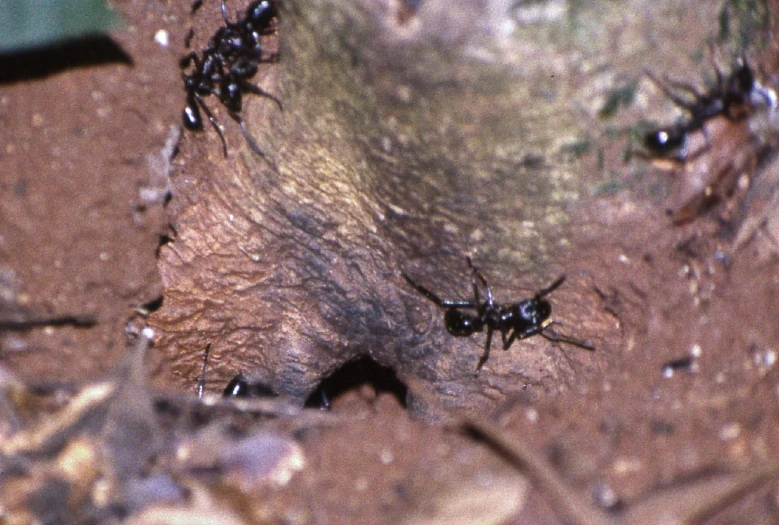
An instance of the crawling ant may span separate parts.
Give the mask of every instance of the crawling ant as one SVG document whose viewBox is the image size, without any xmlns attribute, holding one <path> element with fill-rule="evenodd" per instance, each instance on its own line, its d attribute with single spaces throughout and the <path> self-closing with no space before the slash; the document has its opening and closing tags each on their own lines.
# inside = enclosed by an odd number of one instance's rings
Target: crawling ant
<svg viewBox="0 0 779 525">
<path fill-rule="evenodd" d="M 669 201 L 668 213 L 676 224 L 684 223 L 740 189 L 746 188 L 751 174 L 763 154 L 765 147 L 750 126 L 749 116 L 760 108 L 776 109 L 777 99 L 773 90 L 764 87 L 756 80 L 753 70 L 743 56 L 731 73 L 727 75 L 716 69 L 716 83 L 708 92 L 702 93 L 686 83 L 660 79 L 648 74 L 665 95 L 689 114 L 688 118 L 671 126 L 656 129 L 644 135 L 645 152 L 639 152 L 640 156 L 650 158 L 659 168 L 673 170 L 678 178 Z"/>
<path fill-rule="evenodd" d="M 502 305 L 495 302 L 489 285 L 484 277 L 473 264 L 470 257 L 466 257 L 467 263 L 471 271 L 471 282 L 474 296 L 473 300 L 444 300 L 426 288 L 416 283 L 406 273 L 401 273 L 408 283 L 438 306 L 444 309 L 444 323 L 447 330 L 452 336 L 465 337 L 487 330 L 487 335 L 484 350 L 475 372 L 477 376 L 489 356 L 493 332 L 500 331 L 504 350 L 508 350 L 515 340 L 521 340 L 535 335 L 539 335 L 550 341 L 570 344 L 588 350 L 595 350 L 590 344 L 562 336 L 548 328 L 555 322 L 550 319 L 552 305 L 544 298 L 558 288 L 565 281 L 565 275 L 561 276 L 551 284 L 539 291 L 531 298 L 506 305 Z M 477 281 L 486 289 L 486 300 L 482 302 Z"/>
<path fill-rule="evenodd" d="M 230 380 L 224 389 L 222 395 L 223 398 L 266 398 L 279 397 L 275 390 L 260 380 L 251 378 L 240 372 Z M 201 373 L 196 390 L 198 398 L 201 399 L 205 390 L 208 358 L 210 353 L 211 343 L 208 343 L 205 348 Z M 319 408 L 322 410 L 330 410 L 330 400 L 328 395 L 323 388 L 320 392 L 320 396 Z"/>
<path fill-rule="evenodd" d="M 260 381 L 251 379 L 240 372 L 229 381 L 223 392 L 223 397 L 227 398 L 238 397 L 277 397 L 276 392 L 264 383 Z"/>
<path fill-rule="evenodd" d="M 746 118 L 752 108 L 761 105 L 776 106 L 776 94 L 760 85 L 746 59 L 742 57 L 733 71 L 727 77 L 716 67 L 716 83 L 707 93 L 701 93 L 693 86 L 686 83 L 667 79 L 662 80 L 647 71 L 648 76 L 671 101 L 688 113 L 689 118 L 673 125 L 656 129 L 645 134 L 643 142 L 651 157 L 669 158 L 682 162 L 688 158 L 689 134 L 701 130 L 708 140 L 705 124 L 715 117 L 722 116 L 731 121 L 737 121 Z M 679 93 L 687 93 L 685 97 Z"/>
<path fill-rule="evenodd" d="M 217 132 L 223 145 L 224 156 L 227 157 L 227 147 L 224 135 L 213 114 L 203 99 L 213 94 L 226 109 L 230 117 L 238 123 L 245 138 L 254 152 L 265 158 L 264 154 L 248 131 L 240 115 L 244 94 L 251 93 L 271 99 L 281 108 L 281 103 L 277 98 L 248 81 L 256 75 L 260 63 L 274 61 L 275 57 L 263 59 L 262 37 L 274 31 L 278 10 L 274 0 L 254 0 L 246 9 L 245 13 L 235 22 L 230 21 L 227 14 L 226 0 L 222 0 L 221 6 L 224 23 L 209 40 L 208 47 L 199 55 L 194 51 L 181 58 L 180 65 L 183 71 L 193 67 L 190 73 L 182 72 L 187 98 L 183 114 L 183 125 L 190 130 L 201 132 L 204 128 L 201 110 L 205 113 L 211 125 Z M 201 6 L 202 0 L 193 3 L 193 12 Z"/>
<path fill-rule="evenodd" d="M 260 381 L 250 379 L 242 373 L 238 373 L 226 386 L 223 392 L 223 398 L 248 397 L 276 397 L 277 395 L 275 391 L 264 383 Z M 208 358 L 210 353 L 211 343 L 208 343 L 205 349 L 201 374 L 197 387 L 197 394 L 199 399 L 202 398 L 205 389 Z"/>
</svg>

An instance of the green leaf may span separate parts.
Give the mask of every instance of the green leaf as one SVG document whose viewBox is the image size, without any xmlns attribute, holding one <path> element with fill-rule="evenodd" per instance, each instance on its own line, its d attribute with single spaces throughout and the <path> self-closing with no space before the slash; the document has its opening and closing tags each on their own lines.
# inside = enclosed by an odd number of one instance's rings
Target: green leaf
<svg viewBox="0 0 779 525">
<path fill-rule="evenodd" d="M 102 0 L 0 0 L 0 53 L 24 51 L 86 36 L 104 33 L 112 26 L 120 21 L 119 14 L 108 8 Z"/>
</svg>

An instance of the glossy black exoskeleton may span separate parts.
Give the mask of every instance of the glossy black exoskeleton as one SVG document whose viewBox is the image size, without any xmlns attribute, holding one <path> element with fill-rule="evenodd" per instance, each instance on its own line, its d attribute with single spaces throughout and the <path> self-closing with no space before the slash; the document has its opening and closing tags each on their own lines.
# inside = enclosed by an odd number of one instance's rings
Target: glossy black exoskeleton
<svg viewBox="0 0 779 525">
<path fill-rule="evenodd" d="M 278 397 L 278 393 L 271 387 L 262 381 L 251 378 L 240 372 L 231 379 L 223 390 L 222 397 L 227 399 L 238 398 L 271 398 Z M 204 353 L 202 369 L 198 382 L 196 391 L 199 399 L 201 399 L 205 390 L 207 379 L 207 368 L 210 351 L 211 343 L 207 343 Z M 320 386 L 318 390 L 317 402 L 309 401 L 306 406 L 318 406 L 320 410 L 330 410 L 330 400 L 326 389 Z"/>
<path fill-rule="evenodd" d="M 453 336 L 466 337 L 486 329 L 487 333 L 484 351 L 477 365 L 476 372 L 477 376 L 488 358 L 494 330 L 500 332 L 504 350 L 508 350 L 515 340 L 521 340 L 538 334 L 551 341 L 566 343 L 589 350 L 595 350 L 590 344 L 562 336 L 552 331 L 549 326 L 555 322 L 551 318 L 551 305 L 545 297 L 559 287 L 565 280 L 564 274 L 547 287 L 539 291 L 531 298 L 514 303 L 502 305 L 495 302 L 490 288 L 486 280 L 472 263 L 471 258 L 466 257 L 471 273 L 471 282 L 474 296 L 473 300 L 444 300 L 426 288 L 416 283 L 404 273 L 401 273 L 408 283 L 438 306 L 444 309 L 444 323 L 447 330 Z M 483 302 L 480 297 L 479 282 L 485 288 L 486 298 Z"/>
<path fill-rule="evenodd" d="M 651 152 L 653 156 L 662 157 L 678 157 L 680 160 L 687 156 L 687 147 L 689 130 L 684 126 L 680 125 L 676 125 L 667 128 L 657 129 L 647 133 L 644 137 L 644 146 Z"/>
<path fill-rule="evenodd" d="M 227 398 L 242 397 L 276 397 L 277 393 L 272 388 L 260 381 L 254 380 L 240 373 L 239 373 L 228 383 L 223 392 L 223 397 Z M 206 383 L 206 376 L 208 360 L 210 353 L 211 343 L 208 343 L 205 348 L 201 375 L 197 387 L 197 392 L 198 398 L 202 398 Z"/>
<path fill-rule="evenodd" d="M 250 93 L 270 98 L 281 108 L 280 100 L 248 81 L 256 75 L 260 63 L 271 61 L 276 58 L 263 58 L 263 37 L 275 30 L 275 21 L 278 15 L 275 0 L 255 0 L 247 8 L 243 16 L 233 23 L 228 18 L 225 0 L 222 0 L 221 7 L 225 25 L 219 28 L 210 39 L 207 48 L 200 54 L 192 52 L 183 57 L 180 64 L 182 69 L 191 71 L 182 73 L 188 100 L 183 112 L 183 125 L 190 130 L 201 132 L 204 128 L 201 110 L 205 113 L 211 125 L 217 132 L 223 145 L 223 152 L 227 157 L 227 147 L 223 132 L 203 99 L 213 94 L 226 109 L 231 118 L 238 123 L 245 138 L 254 151 L 264 157 L 263 153 L 247 129 L 240 115 L 244 94 Z M 201 2 L 196 2 L 193 6 L 193 11 L 199 7 Z"/>
<path fill-rule="evenodd" d="M 269 386 L 262 382 L 251 379 L 241 373 L 239 373 L 228 383 L 223 392 L 223 397 L 275 397 L 278 395 Z"/>
<path fill-rule="evenodd" d="M 736 121 L 746 117 L 753 106 L 762 105 L 776 106 L 776 101 L 773 92 L 764 88 L 756 81 L 752 70 L 745 58 L 741 58 L 733 71 L 727 76 L 717 69 L 716 74 L 716 84 L 706 93 L 699 92 L 694 86 L 681 82 L 661 79 L 647 72 L 649 77 L 672 102 L 684 110 L 689 115 L 686 119 L 671 126 L 658 128 L 645 134 L 643 144 L 652 157 L 672 158 L 678 161 L 686 161 L 689 134 L 699 130 L 706 134 L 705 123 L 713 118 L 721 115 L 730 120 Z"/>
</svg>

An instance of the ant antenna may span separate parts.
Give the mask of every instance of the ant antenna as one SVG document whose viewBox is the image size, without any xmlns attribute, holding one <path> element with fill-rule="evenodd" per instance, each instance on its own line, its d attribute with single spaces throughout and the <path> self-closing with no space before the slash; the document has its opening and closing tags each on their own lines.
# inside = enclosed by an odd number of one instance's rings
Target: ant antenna
<svg viewBox="0 0 779 525">
<path fill-rule="evenodd" d="M 566 274 L 562 274 L 561 276 L 550 285 L 536 293 L 535 298 L 539 299 L 549 294 L 562 285 L 566 278 Z"/>
<path fill-rule="evenodd" d="M 211 343 L 209 342 L 206 346 L 204 354 L 201 376 L 198 382 L 197 389 L 197 393 L 198 399 L 201 399 L 203 394 L 206 382 L 206 378 L 207 364 L 210 351 Z"/>
<path fill-rule="evenodd" d="M 479 270 L 473 264 L 470 256 L 466 256 L 466 260 L 471 272 L 471 280 L 475 298 L 475 302 L 478 306 L 481 303 L 476 279 L 480 280 L 486 291 L 487 299 L 487 305 L 491 306 L 494 302 L 490 287 L 486 280 Z"/>
</svg>

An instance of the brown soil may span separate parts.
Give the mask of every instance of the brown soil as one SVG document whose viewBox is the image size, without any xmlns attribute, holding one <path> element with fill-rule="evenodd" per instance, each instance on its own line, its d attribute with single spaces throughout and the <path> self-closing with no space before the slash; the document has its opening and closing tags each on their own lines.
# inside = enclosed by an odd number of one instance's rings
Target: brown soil
<svg viewBox="0 0 779 525">
<path fill-rule="evenodd" d="M 283 111 L 263 97 L 246 96 L 242 116 L 268 158 L 251 153 L 238 127 L 213 100 L 207 101 L 224 128 L 230 156 L 224 159 L 217 134 L 181 132 L 184 97 L 179 62 L 189 28 L 194 24 L 193 48 L 202 48 L 222 19 L 213 0 L 191 16 L 187 4 L 125 2 L 120 8 L 129 26 L 105 38 L 0 60 L 0 387 L 0 487 L 0 515 L 20 524 L 35 516 L 45 522 L 111 522 L 127 516 L 138 523 L 192 521 L 196 516 L 225 523 L 779 523 L 779 366 L 779 206 L 779 162 L 774 157 L 777 124 L 763 111 L 737 124 L 722 121 L 712 128 L 712 147 L 672 176 L 643 159 L 625 160 L 636 121 L 672 121 L 672 106 L 642 75 L 643 67 L 696 83 L 709 65 L 684 49 L 705 49 L 725 11 L 735 27 L 747 27 L 743 13 L 727 3 L 686 10 L 671 2 L 624 27 L 609 6 L 568 14 L 588 36 L 550 24 L 520 30 L 539 40 L 505 52 L 500 67 L 485 66 L 484 41 L 501 36 L 479 3 L 453 13 L 432 0 L 416 10 L 416 2 L 353 2 L 322 11 L 286 1 L 279 31 L 266 45 L 279 51 L 279 63 L 264 64 L 255 81 L 282 100 Z M 565 272 L 567 281 L 549 296 L 559 332 L 594 345 L 595 352 L 533 336 L 502 352 L 496 333 L 491 357 L 475 377 L 486 334 L 454 339 L 444 328 L 442 311 L 402 280 L 401 271 L 447 299 L 469 299 L 471 291 L 464 255 L 471 254 L 501 303 L 528 297 Z M 763 37 L 777 29 L 779 3 L 745 9 L 768 25 L 750 36 L 749 60 L 764 85 L 779 88 L 779 44 Z M 198 402 L 195 392 L 207 344 L 212 345 L 206 391 L 217 393 L 239 371 L 261 380 L 281 396 L 244 403 Z M 739 176 L 717 204 L 674 224 L 664 208 L 677 207 L 676 196 L 719 169 Z M 108 376 L 117 392 L 81 414 L 79 396 Z M 321 382 L 358 357 L 395 373 L 347 369 L 345 378 Z M 611 116 L 596 112 L 624 85 L 635 95 Z M 156 334 L 143 366 L 122 357 L 144 355 L 142 328 L 149 326 Z M 643 39 L 660 41 L 651 57 L 626 47 Z M 241 449 L 242 444 L 264 447 L 269 467 Z M 331 397 L 331 411 L 299 407 L 319 403 L 320 388 Z M 720 39 L 722 49 L 739 48 L 739 33 Z M 109 496 L 98 497 L 100 479 L 111 479 Z M 72 476 L 66 465 L 75 456 L 83 466 Z M 592 56 L 604 48 L 614 55 L 600 61 Z"/>
</svg>

